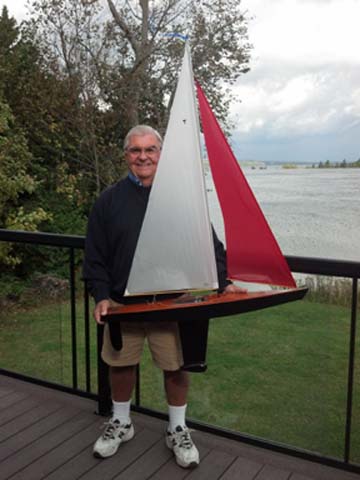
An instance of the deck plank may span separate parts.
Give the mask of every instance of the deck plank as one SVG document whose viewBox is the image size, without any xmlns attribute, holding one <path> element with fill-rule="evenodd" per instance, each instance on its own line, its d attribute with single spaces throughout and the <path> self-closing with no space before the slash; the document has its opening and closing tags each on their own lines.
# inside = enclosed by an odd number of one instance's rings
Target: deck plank
<svg viewBox="0 0 360 480">
<path fill-rule="evenodd" d="M 0 410 L 5 409 L 28 397 L 27 393 L 21 392 L 14 392 L 7 395 L 2 396 L 0 399 Z"/>
<path fill-rule="evenodd" d="M 11 392 L 12 394 L 14 390 L 10 388 L 7 388 L 3 386 L 0 383 L 0 398 L 4 396 L 6 396 L 10 394 Z"/>
<path fill-rule="evenodd" d="M 6 423 L 24 413 L 34 408 L 38 404 L 38 400 L 30 397 L 22 400 L 4 409 L 0 410 L 0 425 Z"/>
<path fill-rule="evenodd" d="M 132 480 L 221 480 L 360 480 L 360 474 L 352 473 L 258 447 L 198 431 L 193 431 L 192 436 L 200 452 L 201 462 L 197 468 L 189 471 L 176 465 L 172 453 L 166 446 L 164 440 L 166 422 L 142 414 L 131 412 L 136 432 L 134 440 L 122 445 L 116 455 L 106 460 L 95 459 L 92 454 L 93 443 L 101 433 L 105 419 L 94 414 L 97 405 L 91 400 L 5 377 L 0 377 L 0 478 L 15 480 L 79 480 L 104 480 L 128 478 Z"/>
<path fill-rule="evenodd" d="M 190 473 L 186 478 L 190 480 L 215 480 L 219 478 L 228 468 L 235 460 L 237 458 L 225 452 L 220 450 L 211 450 L 201 461 L 199 466 Z"/>
<path fill-rule="evenodd" d="M 61 405 L 58 403 L 46 403 L 44 404 L 36 405 L 31 409 L 21 414 L 14 418 L 10 421 L 4 424 L 0 428 L 0 442 L 14 435 L 30 426 L 46 416 L 61 408 Z"/>
<path fill-rule="evenodd" d="M 167 463 L 172 456 L 172 452 L 165 446 L 163 438 L 160 438 L 153 446 L 142 455 L 137 462 L 133 463 L 113 479 L 116 480 L 142 480 L 147 477 L 150 477 L 166 463 Z"/>
<path fill-rule="evenodd" d="M 238 457 L 236 460 L 221 477 L 221 480 L 232 480 L 238 477 L 242 480 L 254 480 L 256 476 L 262 468 L 263 464 L 253 461 L 243 457 Z"/>
<path fill-rule="evenodd" d="M 79 415 L 67 422 L 62 424 L 57 428 L 37 440 L 26 447 L 18 451 L 13 455 L 9 457 L 0 464 L 0 478 L 5 479 L 21 470 L 25 468 L 63 442 L 69 439 L 82 428 L 92 422 L 88 414 L 79 413 Z"/>
<path fill-rule="evenodd" d="M 40 438 L 44 436 L 49 432 L 68 420 L 80 413 L 78 409 L 68 409 L 64 410 L 58 410 L 50 415 L 38 421 L 37 423 L 13 436 L 0 445 L 0 462 L 9 456 L 23 449 Z"/>
<path fill-rule="evenodd" d="M 83 450 L 89 448 L 98 430 L 98 420 L 93 419 L 91 423 L 70 438 L 42 456 L 30 464 L 20 472 L 12 477 L 13 480 L 27 479 L 28 480 L 38 480 L 45 478 L 57 468 L 64 464 L 67 459 L 71 459 Z"/>
<path fill-rule="evenodd" d="M 276 467 L 269 465 L 265 465 L 263 468 L 256 477 L 256 480 L 289 480 L 290 477 L 292 472 L 288 470 L 280 469 Z"/>
<path fill-rule="evenodd" d="M 313 480 L 313 479 L 307 476 L 306 476 L 299 474 L 295 474 L 291 475 L 291 476 L 289 480 Z"/>
<path fill-rule="evenodd" d="M 151 480 L 163 480 L 167 479 L 176 480 L 183 480 L 189 474 L 188 470 L 180 468 L 173 459 L 172 456 L 164 465 L 151 476 Z"/>
</svg>

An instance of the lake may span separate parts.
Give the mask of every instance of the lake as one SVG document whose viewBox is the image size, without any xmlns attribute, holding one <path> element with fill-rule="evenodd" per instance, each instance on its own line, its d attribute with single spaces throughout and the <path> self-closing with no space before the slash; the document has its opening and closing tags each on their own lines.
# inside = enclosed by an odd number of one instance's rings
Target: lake
<svg viewBox="0 0 360 480">
<path fill-rule="evenodd" d="M 263 170 L 244 167 L 243 171 L 278 242 L 284 254 L 312 257 L 360 261 L 360 169 L 316 169 L 301 167 L 294 169 L 286 169 L 276 166 L 270 166 Z M 207 176 L 208 197 L 211 219 L 220 238 L 224 241 L 224 231 L 221 214 L 212 180 Z"/>
</svg>

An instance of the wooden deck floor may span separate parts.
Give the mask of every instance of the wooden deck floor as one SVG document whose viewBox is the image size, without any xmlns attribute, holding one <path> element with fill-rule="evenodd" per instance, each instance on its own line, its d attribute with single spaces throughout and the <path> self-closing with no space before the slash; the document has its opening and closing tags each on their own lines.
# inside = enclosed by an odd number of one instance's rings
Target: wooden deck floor
<svg viewBox="0 0 360 480">
<path fill-rule="evenodd" d="M 135 438 L 122 446 L 114 457 L 106 460 L 95 459 L 92 455 L 92 444 L 100 433 L 104 419 L 94 414 L 96 406 L 95 402 L 5 377 L 0 376 L 0 479 L 33 480 L 47 479 L 52 480 L 91 479 L 102 480 L 113 479 L 142 480 L 214 479 L 233 480 L 360 480 L 360 475 L 339 470 L 254 447 L 197 431 L 192 434 L 200 452 L 201 462 L 199 467 L 190 471 L 182 469 L 175 464 L 171 453 L 165 446 L 163 436 L 165 422 L 140 414 L 132 414 L 136 432 Z"/>
</svg>

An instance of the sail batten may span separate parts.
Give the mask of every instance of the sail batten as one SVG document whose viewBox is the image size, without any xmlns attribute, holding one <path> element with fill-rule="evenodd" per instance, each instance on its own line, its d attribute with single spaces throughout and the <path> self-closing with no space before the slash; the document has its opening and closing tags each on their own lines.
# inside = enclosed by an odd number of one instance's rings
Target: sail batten
<svg viewBox="0 0 360 480">
<path fill-rule="evenodd" d="M 198 82 L 196 84 L 203 130 L 211 169 L 224 220 L 226 242 L 228 274 L 230 278 L 248 282 L 268 284 L 291 287 L 297 287 L 286 261 L 274 236 L 236 159 Z"/>
</svg>

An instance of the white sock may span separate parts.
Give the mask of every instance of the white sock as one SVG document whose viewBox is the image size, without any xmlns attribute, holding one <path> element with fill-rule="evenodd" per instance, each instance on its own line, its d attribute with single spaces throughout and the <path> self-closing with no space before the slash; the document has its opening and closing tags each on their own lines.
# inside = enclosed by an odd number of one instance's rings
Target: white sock
<svg viewBox="0 0 360 480">
<path fill-rule="evenodd" d="M 186 427 L 185 418 L 186 409 L 187 405 L 186 404 L 182 406 L 174 406 L 168 405 L 169 419 L 168 431 L 174 432 L 177 426 Z"/>
<path fill-rule="evenodd" d="M 113 406 L 113 410 L 112 419 L 117 419 L 119 420 L 121 424 L 127 424 L 131 423 L 130 416 L 130 412 L 131 398 L 129 401 L 125 402 L 117 402 L 113 400 L 112 402 Z"/>
</svg>

